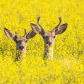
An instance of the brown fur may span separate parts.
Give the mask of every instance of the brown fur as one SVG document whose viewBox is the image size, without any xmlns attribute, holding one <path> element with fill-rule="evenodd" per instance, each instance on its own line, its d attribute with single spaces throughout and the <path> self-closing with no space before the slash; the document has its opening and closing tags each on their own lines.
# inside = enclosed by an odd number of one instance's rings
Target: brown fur
<svg viewBox="0 0 84 84">
<path fill-rule="evenodd" d="M 40 18 L 41 17 L 38 17 L 37 22 L 39 26 L 35 25 L 36 24 L 31 23 L 31 26 L 33 30 L 36 34 L 39 34 L 43 37 L 44 41 L 44 50 L 45 48 L 44 53 L 43 59 L 48 59 L 48 58 L 52 59 L 53 57 L 53 49 L 55 37 L 59 34 L 63 33 L 66 29 L 68 24 L 66 23 L 62 25 L 60 25 L 62 21 L 62 19 L 63 18 L 59 17 L 59 21 L 60 21 L 58 25 L 51 31 L 46 31 L 39 22 Z M 39 29 L 39 27 L 40 27 L 40 28 Z"/>
<path fill-rule="evenodd" d="M 21 61 L 19 60 L 24 59 L 23 54 L 26 54 L 26 50 L 27 42 L 28 40 L 36 35 L 33 31 L 32 29 L 26 36 L 26 30 L 25 28 L 25 32 L 24 36 L 18 36 L 17 32 L 15 32 L 15 35 L 9 30 L 5 28 L 4 27 L 4 31 L 7 37 L 14 40 L 16 43 L 16 49 L 17 51 L 15 61 Z"/>
</svg>

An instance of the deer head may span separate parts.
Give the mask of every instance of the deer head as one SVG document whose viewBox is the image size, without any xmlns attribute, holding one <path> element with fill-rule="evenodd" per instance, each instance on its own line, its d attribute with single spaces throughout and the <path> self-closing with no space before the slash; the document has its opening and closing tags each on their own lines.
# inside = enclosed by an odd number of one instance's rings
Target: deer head
<svg viewBox="0 0 84 84">
<path fill-rule="evenodd" d="M 37 20 L 37 22 L 39 26 L 38 26 L 35 24 L 31 23 L 32 30 L 37 34 L 39 34 L 43 37 L 44 41 L 44 45 L 45 49 L 46 52 L 48 52 L 52 57 L 53 55 L 53 53 L 49 48 L 54 45 L 54 41 L 55 37 L 59 34 L 62 34 L 66 29 L 68 24 L 66 23 L 61 25 L 62 19 L 63 18 L 59 17 L 59 24 L 51 31 L 46 31 L 42 26 L 39 21 L 40 19 L 40 17 L 38 17 Z M 46 47 L 46 46 L 47 43 L 49 46 L 49 47 Z M 48 51 L 46 51 L 46 48 L 47 48 L 47 50 Z M 45 53 L 44 52 L 44 54 L 45 54 Z M 45 59 L 45 56 L 44 57 Z"/>
<path fill-rule="evenodd" d="M 9 30 L 6 28 L 4 28 L 5 35 L 9 38 L 14 40 L 16 43 L 16 50 L 19 50 L 19 53 L 16 59 L 16 60 L 20 60 L 20 55 L 22 55 L 26 53 L 26 47 L 27 41 L 31 38 L 32 38 L 36 35 L 33 31 L 32 29 L 27 35 L 26 29 L 25 28 L 25 32 L 24 36 L 19 36 L 16 31 L 14 35 L 10 30 Z"/>
</svg>

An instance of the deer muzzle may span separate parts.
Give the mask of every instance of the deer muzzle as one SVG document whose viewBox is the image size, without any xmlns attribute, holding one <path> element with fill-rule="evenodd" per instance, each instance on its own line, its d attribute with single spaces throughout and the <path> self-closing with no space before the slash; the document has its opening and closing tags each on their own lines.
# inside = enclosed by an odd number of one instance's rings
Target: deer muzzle
<svg viewBox="0 0 84 84">
<path fill-rule="evenodd" d="M 45 43 L 51 45 L 53 43 L 51 42 L 47 42 Z"/>
<path fill-rule="evenodd" d="M 23 50 L 24 48 L 24 46 L 19 46 L 19 49 Z"/>
</svg>

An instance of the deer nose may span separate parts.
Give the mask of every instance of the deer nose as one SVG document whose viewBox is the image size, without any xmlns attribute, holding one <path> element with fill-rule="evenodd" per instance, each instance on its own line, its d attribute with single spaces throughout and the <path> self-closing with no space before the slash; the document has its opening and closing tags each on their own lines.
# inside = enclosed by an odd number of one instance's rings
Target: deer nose
<svg viewBox="0 0 84 84">
<path fill-rule="evenodd" d="M 48 42 L 45 44 L 47 44 L 51 45 L 52 43 L 53 42 Z"/>
<path fill-rule="evenodd" d="M 19 49 L 23 50 L 24 47 L 23 46 L 19 46 Z"/>
</svg>

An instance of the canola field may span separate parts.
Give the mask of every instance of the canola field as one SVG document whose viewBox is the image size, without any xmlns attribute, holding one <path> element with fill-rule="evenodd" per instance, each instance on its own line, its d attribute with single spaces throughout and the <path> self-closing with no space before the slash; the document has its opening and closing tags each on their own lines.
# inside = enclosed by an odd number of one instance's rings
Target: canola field
<svg viewBox="0 0 84 84">
<path fill-rule="evenodd" d="M 84 84 L 84 0 L 0 0 L 0 84 Z M 41 17 L 40 21 L 41 25 L 46 29 L 44 30 L 50 31 L 56 27 L 58 25 L 59 21 L 58 17 L 62 16 L 62 24 L 67 23 L 68 23 L 68 26 L 65 32 L 64 33 L 59 35 L 55 38 L 54 49 L 53 53 L 54 53 L 53 61 L 51 61 L 47 60 L 45 64 L 45 61 L 43 59 L 44 47 L 44 42 L 42 36 L 37 34 L 37 35 L 29 40 L 27 44 L 27 49 L 25 57 L 25 60 L 24 60 L 20 62 L 14 62 L 14 60 L 16 56 L 16 43 L 11 39 L 7 38 L 7 37 L 4 32 L 4 27 L 5 27 L 10 30 L 15 34 L 15 32 L 16 30 L 19 36 L 23 36 L 24 34 L 24 29 L 27 29 L 27 33 L 32 30 L 30 23 L 38 24 L 37 23 L 37 17 L 39 16 Z"/>
</svg>

